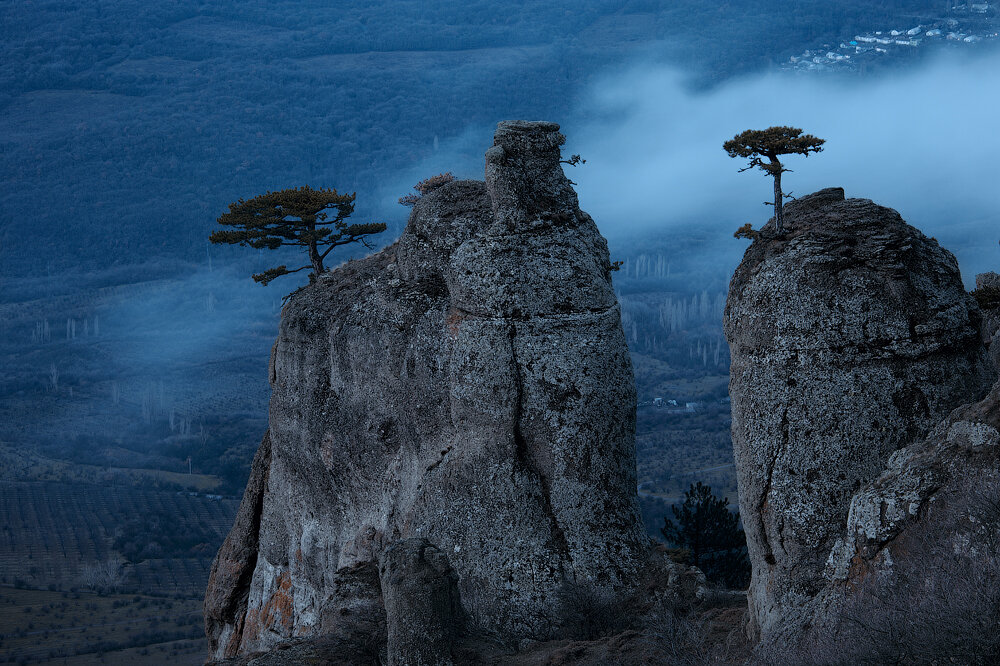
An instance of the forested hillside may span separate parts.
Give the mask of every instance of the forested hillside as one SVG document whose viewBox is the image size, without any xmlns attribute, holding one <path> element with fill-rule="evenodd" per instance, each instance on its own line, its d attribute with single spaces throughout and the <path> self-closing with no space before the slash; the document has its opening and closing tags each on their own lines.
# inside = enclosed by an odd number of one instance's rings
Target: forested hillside
<svg viewBox="0 0 1000 666">
<path fill-rule="evenodd" d="M 2 275 L 19 276 L 120 264 L 143 264 L 162 257 L 201 259 L 206 230 L 228 202 L 264 191 L 306 182 L 359 192 L 359 214 L 387 213 L 380 189 L 469 127 L 488 126 L 507 117 L 544 117 L 565 120 L 575 97 L 591 77 L 637 55 L 680 64 L 690 70 L 692 85 L 703 85 L 784 60 L 804 47 L 901 15 L 938 9 L 939 0 L 829 3 L 814 0 L 786 5 L 754 0 L 719 3 L 648 1 L 457 3 L 284 2 L 255 5 L 187 1 L 162 3 L 98 2 L 80 6 L 52 1 L 7 5 L 0 30 L 0 107 L 4 125 L 0 174 L 10 185 L 0 197 L 4 218 Z"/>
</svg>

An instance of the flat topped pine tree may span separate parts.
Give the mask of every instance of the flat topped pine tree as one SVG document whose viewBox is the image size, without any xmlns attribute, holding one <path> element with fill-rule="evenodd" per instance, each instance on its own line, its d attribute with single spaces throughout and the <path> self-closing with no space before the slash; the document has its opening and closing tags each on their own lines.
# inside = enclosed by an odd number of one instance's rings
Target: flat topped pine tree
<svg viewBox="0 0 1000 666">
<path fill-rule="evenodd" d="M 255 281 L 264 285 L 278 277 L 311 268 L 310 279 L 311 283 L 325 271 L 324 259 L 336 247 L 359 241 L 368 248 L 366 237 L 385 231 L 385 223 L 349 224 L 346 221 L 354 211 L 355 194 L 340 194 L 334 189 L 313 189 L 307 185 L 264 194 L 248 200 L 240 200 L 229 205 L 229 211 L 218 218 L 218 224 L 233 228 L 214 231 L 209 238 L 213 244 L 235 244 L 260 249 L 276 249 L 287 246 L 297 246 L 306 249 L 310 263 L 291 270 L 284 264 L 252 276 Z"/>
<path fill-rule="evenodd" d="M 782 205 L 783 199 L 790 196 L 783 193 L 781 185 L 781 174 L 790 170 L 785 168 L 778 158 L 779 155 L 798 154 L 807 156 L 811 153 L 821 152 L 825 140 L 809 134 L 804 134 L 802 129 L 786 126 L 775 126 L 762 130 L 746 130 L 725 143 L 723 147 L 731 157 L 748 158 L 750 163 L 739 172 L 757 167 L 774 178 L 774 202 L 764 202 L 774 206 L 776 233 L 783 234 L 783 216 Z"/>
</svg>

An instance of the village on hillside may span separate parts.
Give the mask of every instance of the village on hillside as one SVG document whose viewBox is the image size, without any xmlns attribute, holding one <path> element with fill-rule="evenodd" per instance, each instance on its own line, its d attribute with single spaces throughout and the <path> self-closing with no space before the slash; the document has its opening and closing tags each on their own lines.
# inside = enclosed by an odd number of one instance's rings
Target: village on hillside
<svg viewBox="0 0 1000 666">
<path fill-rule="evenodd" d="M 994 4 L 983 2 L 952 6 L 945 17 L 932 19 L 922 18 L 920 23 L 908 28 L 903 27 L 860 34 L 837 45 L 825 44 L 820 48 L 807 50 L 783 64 L 781 69 L 801 72 L 832 71 L 866 73 L 870 67 L 897 58 L 905 58 L 917 55 L 919 49 L 931 47 L 946 48 L 966 48 L 997 41 L 1000 30 L 997 21 L 997 10 Z"/>
</svg>

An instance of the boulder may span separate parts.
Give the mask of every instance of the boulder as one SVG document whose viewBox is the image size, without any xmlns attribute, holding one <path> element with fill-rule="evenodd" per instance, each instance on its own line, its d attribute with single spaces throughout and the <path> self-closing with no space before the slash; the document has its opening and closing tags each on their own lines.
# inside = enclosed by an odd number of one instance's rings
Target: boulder
<svg viewBox="0 0 1000 666">
<path fill-rule="evenodd" d="M 976 281 L 976 289 L 991 288 L 995 288 L 1000 289 L 1000 275 L 995 272 L 987 272 L 985 273 L 977 274 L 975 279 Z"/>
<path fill-rule="evenodd" d="M 724 324 L 731 351 L 732 432 L 741 507 L 753 572 L 749 595 L 751 634 L 767 636 L 795 616 L 828 582 L 825 572 L 829 555 L 843 533 L 854 494 L 881 474 L 893 453 L 923 438 L 951 409 L 985 394 L 996 375 L 981 341 L 979 308 L 963 287 L 955 257 L 904 221 L 897 212 L 863 199 L 845 199 L 842 188 L 828 188 L 786 206 L 785 234 L 774 235 L 772 221 L 754 240 L 732 278 Z"/>
<path fill-rule="evenodd" d="M 395 542 L 385 553 L 381 565 L 381 583 L 386 614 L 389 619 L 387 641 L 388 665 L 393 666 L 450 666 L 453 662 L 452 646 L 461 633 L 462 614 L 457 589 L 457 576 L 449 564 L 447 556 L 424 539 L 411 538 Z"/>
</svg>

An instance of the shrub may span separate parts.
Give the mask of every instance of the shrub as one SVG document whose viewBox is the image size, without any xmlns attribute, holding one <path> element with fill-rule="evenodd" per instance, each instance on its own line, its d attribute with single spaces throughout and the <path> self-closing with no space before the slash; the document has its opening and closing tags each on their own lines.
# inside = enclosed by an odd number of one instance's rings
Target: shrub
<svg viewBox="0 0 1000 666">
<path fill-rule="evenodd" d="M 982 287 L 971 292 L 973 296 L 977 301 L 981 308 L 988 309 L 1000 308 L 1000 287 L 992 286 Z"/>
<path fill-rule="evenodd" d="M 637 619 L 630 599 L 625 595 L 608 590 L 574 582 L 563 590 L 563 605 L 562 614 L 566 631 L 575 638 L 585 640 L 592 640 L 619 633 L 629 628 Z"/>
<path fill-rule="evenodd" d="M 423 196 L 436 189 L 446 184 L 455 180 L 454 175 L 450 172 L 439 174 L 418 182 L 413 188 L 419 194 L 409 194 L 402 197 L 398 200 L 399 204 L 409 207 L 414 206 Z"/>
</svg>

